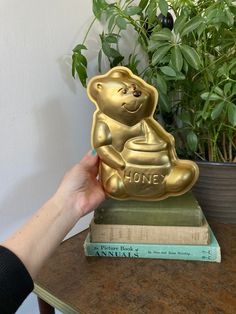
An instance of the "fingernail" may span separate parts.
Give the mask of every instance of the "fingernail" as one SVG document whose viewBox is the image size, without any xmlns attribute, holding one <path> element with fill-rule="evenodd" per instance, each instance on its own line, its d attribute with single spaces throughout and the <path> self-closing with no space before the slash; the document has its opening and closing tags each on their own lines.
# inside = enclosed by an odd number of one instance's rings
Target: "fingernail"
<svg viewBox="0 0 236 314">
<path fill-rule="evenodd" d="M 93 155 L 95 155 L 97 153 L 95 149 L 93 149 L 91 153 Z"/>
</svg>

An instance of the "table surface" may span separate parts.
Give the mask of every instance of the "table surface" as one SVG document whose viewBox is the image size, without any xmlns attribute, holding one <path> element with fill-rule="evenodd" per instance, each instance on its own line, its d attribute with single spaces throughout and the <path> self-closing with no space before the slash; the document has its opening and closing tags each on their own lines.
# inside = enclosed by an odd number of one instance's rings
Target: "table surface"
<svg viewBox="0 0 236 314">
<path fill-rule="evenodd" d="M 236 313 L 236 224 L 227 224 L 211 223 L 212 228 L 221 247 L 222 257 L 222 262 L 218 263 L 172 260 L 89 257 L 84 256 L 83 243 L 88 231 L 87 230 L 62 243 L 35 280 L 35 293 L 41 298 L 66 314 L 82 313 L 87 314 L 137 314 L 141 313 L 170 314 L 176 313 L 187 314 L 211 314 Z"/>
</svg>

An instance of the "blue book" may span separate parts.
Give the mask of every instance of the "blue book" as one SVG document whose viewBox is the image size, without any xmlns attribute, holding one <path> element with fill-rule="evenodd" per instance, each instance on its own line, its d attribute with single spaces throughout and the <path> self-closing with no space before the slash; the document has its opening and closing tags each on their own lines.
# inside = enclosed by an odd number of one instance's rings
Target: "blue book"
<svg viewBox="0 0 236 314">
<path fill-rule="evenodd" d="M 84 243 L 84 251 L 86 256 L 111 257 L 139 258 L 148 258 L 165 259 L 184 260 L 201 261 L 216 262 L 221 263 L 221 252 L 220 247 L 211 229 L 210 230 L 210 243 L 207 245 L 189 245 L 181 244 L 183 245 L 165 244 L 148 244 L 112 243 L 108 243 L 90 242 L 90 233 L 88 233 Z"/>
</svg>

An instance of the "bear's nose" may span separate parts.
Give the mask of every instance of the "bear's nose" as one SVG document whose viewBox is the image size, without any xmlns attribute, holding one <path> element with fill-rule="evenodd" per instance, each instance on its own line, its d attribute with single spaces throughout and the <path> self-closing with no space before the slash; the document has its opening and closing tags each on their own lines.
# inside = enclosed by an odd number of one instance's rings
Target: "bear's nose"
<svg viewBox="0 0 236 314">
<path fill-rule="evenodd" d="M 142 93 L 142 92 L 138 90 L 134 90 L 133 95 L 135 97 L 140 97 Z"/>
</svg>

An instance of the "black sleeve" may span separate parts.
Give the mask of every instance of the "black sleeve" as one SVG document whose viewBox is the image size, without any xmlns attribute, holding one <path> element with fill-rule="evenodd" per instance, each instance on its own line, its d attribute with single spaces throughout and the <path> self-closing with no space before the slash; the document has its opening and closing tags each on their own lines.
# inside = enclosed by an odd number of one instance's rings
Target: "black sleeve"
<svg viewBox="0 0 236 314">
<path fill-rule="evenodd" d="M 11 314 L 15 313 L 18 308 L 24 300 L 33 289 L 34 285 L 31 277 L 26 268 L 20 259 L 11 251 L 4 247 L 0 246 L 0 314 Z"/>
</svg>

